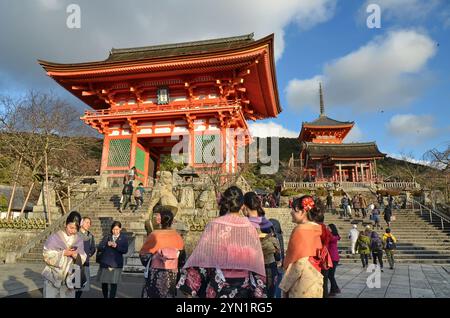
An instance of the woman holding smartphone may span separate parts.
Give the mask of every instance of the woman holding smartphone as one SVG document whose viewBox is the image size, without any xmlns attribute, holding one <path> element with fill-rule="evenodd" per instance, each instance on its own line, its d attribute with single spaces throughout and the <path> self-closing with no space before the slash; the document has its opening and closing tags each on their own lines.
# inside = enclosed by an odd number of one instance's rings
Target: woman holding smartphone
<svg viewBox="0 0 450 318">
<path fill-rule="evenodd" d="M 128 249 L 128 240 L 125 235 L 121 234 L 122 226 L 119 221 L 114 221 L 111 226 L 111 232 L 103 238 L 98 247 L 98 253 L 102 253 L 99 260 L 100 266 L 97 278 L 102 284 L 102 290 L 104 298 L 115 298 L 117 290 L 117 286 L 120 281 L 123 267 L 123 255 L 127 253 Z"/>
</svg>

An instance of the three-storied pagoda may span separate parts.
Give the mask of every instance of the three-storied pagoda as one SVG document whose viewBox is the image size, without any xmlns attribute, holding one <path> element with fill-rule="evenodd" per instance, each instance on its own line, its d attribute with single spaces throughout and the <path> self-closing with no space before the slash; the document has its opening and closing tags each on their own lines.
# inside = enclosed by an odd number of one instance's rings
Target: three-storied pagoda
<svg viewBox="0 0 450 318">
<path fill-rule="evenodd" d="M 241 36 L 201 41 L 123 49 L 112 49 L 108 58 L 103 61 L 72 64 L 61 64 L 39 60 L 49 76 L 93 109 L 86 112 L 81 119 L 104 136 L 101 173 L 108 176 L 109 183 L 122 177 L 130 167 L 136 166 L 139 180 L 147 184 L 149 177 L 154 177 L 162 154 L 170 154 L 173 146 L 183 139 L 188 140 L 188 152 L 184 152 L 186 163 L 197 169 L 210 165 L 203 156 L 209 143 L 220 141 L 222 173 L 235 173 L 237 165 L 237 147 L 247 144 L 250 138 L 245 138 L 243 144 L 238 142 L 237 136 L 227 128 L 248 130 L 247 121 L 277 116 L 281 112 L 275 74 L 273 34 L 259 40 L 253 40 L 253 34 Z"/>
<path fill-rule="evenodd" d="M 301 144 L 300 161 L 300 165 L 307 180 L 319 182 L 323 181 L 330 182 L 369 182 L 377 180 L 376 161 L 378 159 L 384 158 L 386 155 L 380 152 L 375 142 L 359 143 L 343 143 L 344 139 L 354 126 L 354 122 L 344 122 L 335 120 L 330 118 L 325 115 L 325 110 L 321 83 L 319 87 L 320 99 L 320 113 L 319 118 L 311 122 L 303 122 L 299 138 Z"/>
</svg>

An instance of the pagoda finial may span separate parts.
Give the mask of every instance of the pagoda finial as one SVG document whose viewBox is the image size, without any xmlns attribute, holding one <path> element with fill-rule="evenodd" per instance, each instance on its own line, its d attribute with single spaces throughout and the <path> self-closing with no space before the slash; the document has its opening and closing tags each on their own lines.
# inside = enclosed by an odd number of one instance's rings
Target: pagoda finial
<svg viewBox="0 0 450 318">
<path fill-rule="evenodd" d="M 322 85 L 320 81 L 319 85 L 320 101 L 320 116 L 325 116 L 324 103 L 323 98 Z"/>
</svg>

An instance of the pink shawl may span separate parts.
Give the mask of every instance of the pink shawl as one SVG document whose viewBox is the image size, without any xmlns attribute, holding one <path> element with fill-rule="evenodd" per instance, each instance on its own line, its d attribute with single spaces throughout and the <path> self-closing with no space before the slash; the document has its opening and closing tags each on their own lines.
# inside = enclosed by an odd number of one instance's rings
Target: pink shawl
<svg viewBox="0 0 450 318">
<path fill-rule="evenodd" d="M 247 218 L 231 214 L 227 214 L 208 223 L 196 247 L 183 268 L 195 267 L 212 268 L 217 268 L 223 270 L 246 270 L 265 276 L 264 260 L 260 241 L 256 230 Z"/>
</svg>

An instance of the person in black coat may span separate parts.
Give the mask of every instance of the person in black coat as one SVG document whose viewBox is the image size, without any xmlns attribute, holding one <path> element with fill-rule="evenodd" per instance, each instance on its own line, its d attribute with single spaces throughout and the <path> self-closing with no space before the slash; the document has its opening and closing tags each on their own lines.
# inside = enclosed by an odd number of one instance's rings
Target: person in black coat
<svg viewBox="0 0 450 318">
<path fill-rule="evenodd" d="M 388 229 L 390 226 L 390 225 L 392 214 L 392 210 L 390 206 L 389 205 L 385 207 L 384 212 L 384 220 L 386 221 Z"/>
<path fill-rule="evenodd" d="M 108 285 L 111 285 L 109 296 L 109 298 L 115 298 L 117 290 L 117 286 L 120 281 L 124 260 L 123 255 L 128 252 L 128 241 L 127 236 L 121 233 L 122 227 L 121 223 L 118 221 L 114 221 L 111 226 L 111 233 L 104 237 L 98 247 L 98 252 L 100 255 L 97 261 L 100 265 L 100 266 L 97 278 L 102 284 L 102 290 L 104 298 L 108 298 Z"/>
<path fill-rule="evenodd" d="M 277 263 L 282 265 L 285 255 L 283 234 L 280 223 L 277 219 L 272 218 L 268 220 L 273 224 L 273 228 L 280 245 L 280 259 L 276 259 Z M 275 297 L 277 298 L 281 298 L 281 291 L 279 287 L 279 283 L 280 283 L 283 276 L 283 271 L 282 266 L 278 266 L 278 275 L 277 280 L 275 283 Z"/>
</svg>

